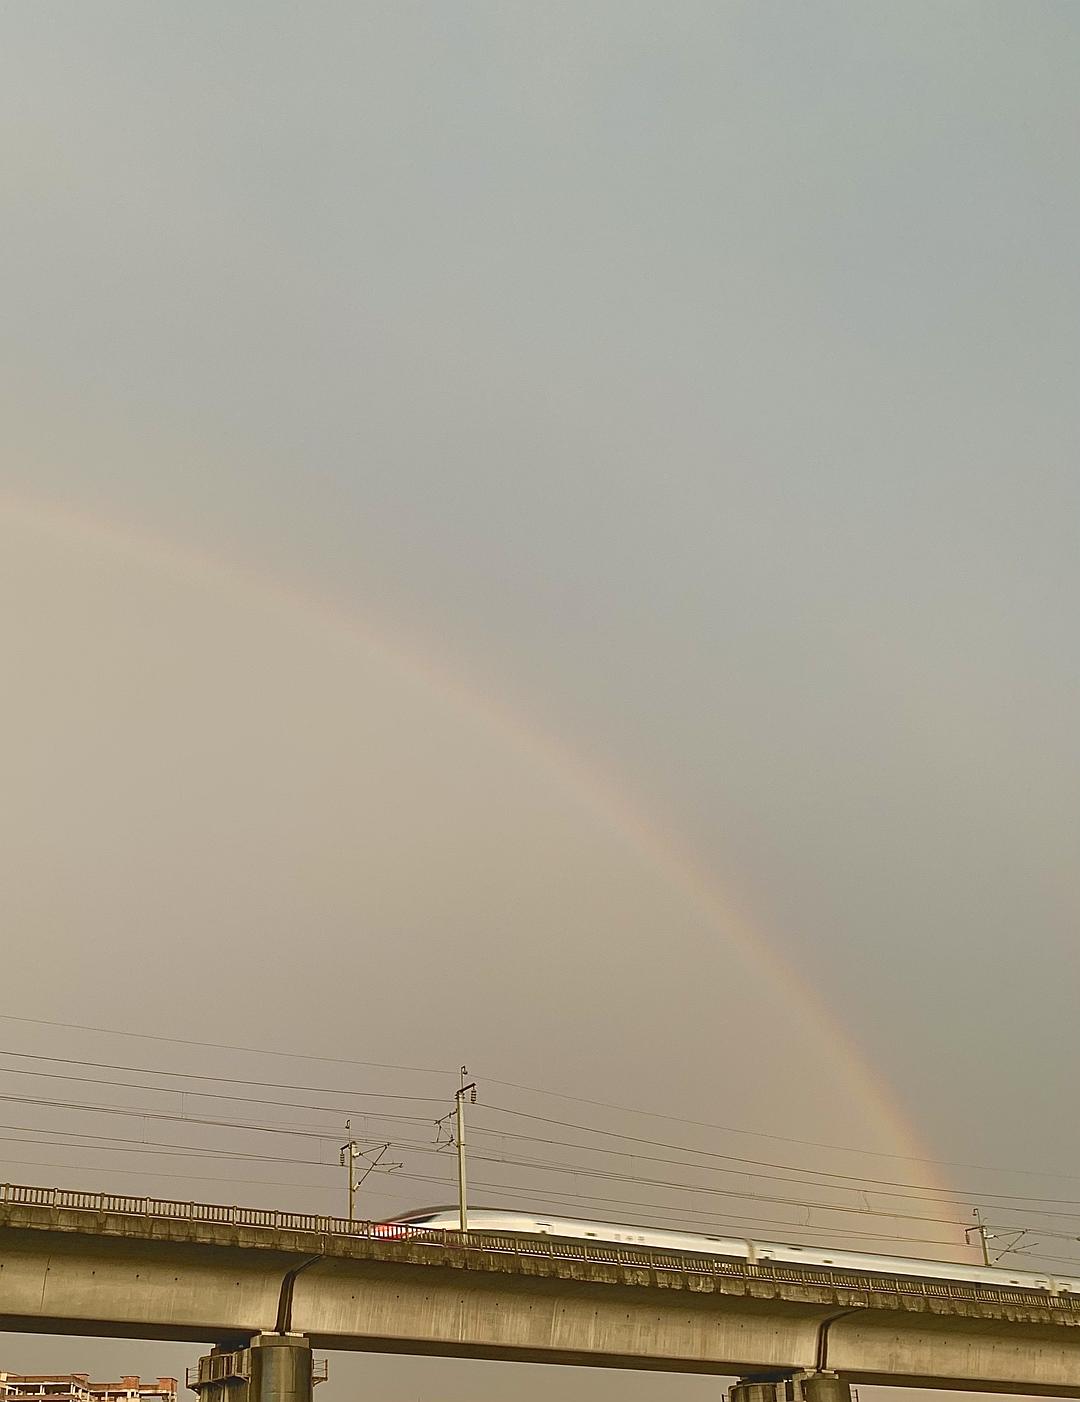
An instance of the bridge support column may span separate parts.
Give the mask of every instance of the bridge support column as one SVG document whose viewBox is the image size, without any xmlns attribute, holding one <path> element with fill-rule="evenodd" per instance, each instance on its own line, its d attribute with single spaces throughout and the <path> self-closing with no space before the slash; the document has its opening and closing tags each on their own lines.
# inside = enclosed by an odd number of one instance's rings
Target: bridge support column
<svg viewBox="0 0 1080 1402">
<path fill-rule="evenodd" d="M 292 1334 L 263 1334 L 252 1340 L 249 1351 L 251 1358 L 251 1381 L 249 1402 L 312 1402 L 313 1378 L 311 1344 L 305 1336 Z M 832 1402 L 831 1398 L 819 1402 Z"/>
<path fill-rule="evenodd" d="M 836 1374 L 828 1371 L 796 1373 L 789 1378 L 773 1379 L 742 1379 L 729 1390 L 727 1402 L 852 1402 L 852 1388 Z"/>
<path fill-rule="evenodd" d="M 248 1347 L 232 1351 L 217 1349 L 200 1359 L 196 1373 L 189 1372 L 188 1384 L 197 1393 L 200 1402 L 312 1402 L 313 1385 L 326 1377 L 325 1359 L 318 1369 L 314 1368 L 310 1344 L 307 1338 L 298 1334 L 262 1334 L 253 1338 Z"/>
</svg>

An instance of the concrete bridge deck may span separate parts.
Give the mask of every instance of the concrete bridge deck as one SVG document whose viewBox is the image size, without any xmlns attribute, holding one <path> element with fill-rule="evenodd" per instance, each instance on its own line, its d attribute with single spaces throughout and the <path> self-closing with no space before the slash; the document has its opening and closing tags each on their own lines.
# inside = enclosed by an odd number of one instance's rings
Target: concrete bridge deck
<svg viewBox="0 0 1080 1402">
<path fill-rule="evenodd" d="M 239 1347 L 257 1335 L 304 1334 L 316 1348 L 385 1351 L 760 1377 L 830 1370 L 846 1381 L 1080 1398 L 1080 1300 L 1013 1287 L 888 1277 L 504 1235 L 427 1232 L 396 1240 L 370 1223 L 230 1207 L 9 1186 L 0 1190 L 0 1329 L 167 1339 Z"/>
</svg>

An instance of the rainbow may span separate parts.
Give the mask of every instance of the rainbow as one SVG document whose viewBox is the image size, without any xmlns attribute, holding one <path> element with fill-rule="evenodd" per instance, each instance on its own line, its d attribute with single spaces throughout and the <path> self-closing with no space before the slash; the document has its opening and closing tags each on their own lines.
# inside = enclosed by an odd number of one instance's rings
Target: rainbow
<svg viewBox="0 0 1080 1402">
<path fill-rule="evenodd" d="M 801 977 L 740 907 L 730 891 L 714 877 L 673 833 L 665 830 L 590 761 L 466 679 L 423 658 L 370 617 L 253 569 L 245 563 L 221 559 L 148 531 L 72 510 L 69 505 L 0 494 L 0 522 L 120 555 L 152 571 L 249 595 L 263 606 L 299 615 L 306 624 L 345 634 L 391 666 L 478 718 L 553 779 L 599 823 L 604 825 L 667 883 L 684 903 L 767 977 L 782 999 L 785 1011 L 808 1030 L 873 1128 L 912 1161 L 930 1157 L 888 1086 L 811 984 Z"/>
</svg>

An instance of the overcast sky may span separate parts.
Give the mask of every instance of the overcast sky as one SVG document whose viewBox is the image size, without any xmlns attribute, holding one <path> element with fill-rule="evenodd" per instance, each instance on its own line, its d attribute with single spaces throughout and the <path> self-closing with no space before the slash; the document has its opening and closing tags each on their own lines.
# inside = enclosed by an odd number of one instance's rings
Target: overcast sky
<svg viewBox="0 0 1080 1402">
<path fill-rule="evenodd" d="M 0 898 L 6 940 L 3 1012 L 70 1026 L 0 1021 L 0 1051 L 422 1097 L 426 1135 L 467 1062 L 482 1084 L 476 1123 L 508 1159 L 506 1108 L 595 1125 L 599 1112 L 495 1080 L 757 1132 L 739 1135 L 605 1110 L 609 1129 L 781 1163 L 947 1187 L 956 1199 L 926 1231 L 876 1217 L 880 1251 L 964 1257 L 961 1226 L 982 1190 L 1080 1197 L 1065 1175 L 1080 1151 L 1075 1099 L 1080 738 L 1080 479 L 1075 401 L 1080 337 L 1080 17 L 1068 1 L 518 3 L 31 2 L 0 15 L 4 255 L 0 615 L 4 652 Z M 214 1181 L 205 1162 L 72 1148 L 72 1134 L 121 1134 L 114 1116 L 9 1104 L 0 1178 L 339 1211 L 334 1172 L 270 1166 Z M 551 1396 L 552 1374 L 531 1368 L 356 1356 L 333 1360 L 328 1399 L 458 1402 Z M 180 1371 L 194 1350 L 140 1344 L 8 1339 L 0 1368 Z M 192 1098 L 34 1077 L 9 1054 L 2 1093 L 194 1114 Z M 711 1381 L 565 1372 L 557 1390 L 572 1401 L 718 1395 Z M 369 1183 L 372 1214 L 453 1198 L 448 1162 L 404 1149 L 407 1180 Z M 621 1189 L 488 1168 L 518 1192 L 647 1201 L 623 1155 Z M 363 1069 L 84 1032 L 70 1024 L 439 1071 Z M 848 1219 L 770 1202 L 751 1231 L 838 1230 Z M 291 1110 L 275 1120 L 325 1127 L 331 1163 L 338 1115 Z M 10 1130 L 65 1133 L 68 1150 L 15 1144 Z"/>
</svg>

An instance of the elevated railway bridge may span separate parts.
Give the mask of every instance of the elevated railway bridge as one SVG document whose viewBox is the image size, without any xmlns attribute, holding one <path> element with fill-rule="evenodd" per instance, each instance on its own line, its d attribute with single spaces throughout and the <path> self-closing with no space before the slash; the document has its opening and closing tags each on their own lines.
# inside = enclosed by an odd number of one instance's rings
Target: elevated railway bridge
<svg viewBox="0 0 1080 1402">
<path fill-rule="evenodd" d="M 10 1331 L 170 1340 L 213 1345 L 190 1381 L 205 1402 L 311 1402 L 312 1349 L 377 1351 L 705 1374 L 738 1378 L 731 1402 L 847 1402 L 853 1383 L 1080 1398 L 1080 1298 L 1013 1286 L 891 1276 L 510 1234 L 410 1230 L 407 1236 L 376 1223 L 238 1207 L 8 1185 L 0 1187 L 0 1328 Z"/>
</svg>

